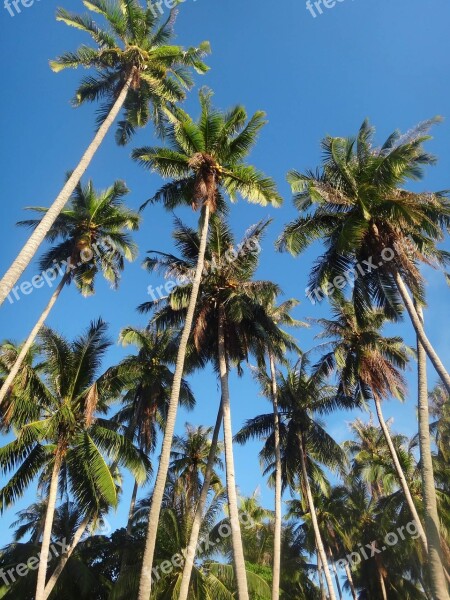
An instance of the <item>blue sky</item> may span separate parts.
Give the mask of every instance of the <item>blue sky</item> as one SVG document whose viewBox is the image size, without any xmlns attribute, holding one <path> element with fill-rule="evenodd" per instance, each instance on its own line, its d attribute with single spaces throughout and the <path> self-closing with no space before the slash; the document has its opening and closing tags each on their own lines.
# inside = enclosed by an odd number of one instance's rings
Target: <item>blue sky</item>
<svg viewBox="0 0 450 600">
<path fill-rule="evenodd" d="M 191 46 L 205 39 L 212 43 L 211 72 L 196 81 L 215 90 L 215 104 L 223 109 L 242 102 L 250 113 L 258 109 L 266 110 L 269 121 L 250 160 L 276 180 L 286 201 L 281 209 L 261 208 L 239 202 L 231 211 L 230 221 L 237 237 L 259 219 L 269 216 L 274 219 L 264 245 L 258 277 L 277 280 L 287 297 L 298 297 L 302 302 L 295 315 L 300 319 L 325 315 L 328 307 L 312 306 L 303 295 L 309 270 L 320 249 L 318 244 L 296 259 L 275 252 L 272 245 L 285 223 L 295 216 L 285 175 L 290 168 L 313 168 L 320 162 L 320 139 L 327 134 L 346 136 L 355 133 L 366 115 L 376 126 L 380 143 L 395 128 L 406 130 L 420 121 L 440 113 L 448 119 L 434 130 L 435 138 L 428 146 L 440 158 L 437 166 L 428 170 L 425 179 L 413 189 L 434 190 L 449 188 L 450 82 L 449 78 L 450 40 L 448 33 L 450 6 L 446 0 L 344 0 L 313 19 L 303 0 L 287 0 L 281 3 L 264 0 L 186 0 L 177 20 L 178 43 Z M 83 72 L 51 73 L 48 60 L 87 41 L 82 33 L 55 21 L 55 0 L 39 0 L 13 17 L 1 8 L 1 63 L 4 90 L 0 98 L 2 161 L 0 220 L 2 247 L 0 270 L 4 273 L 26 239 L 26 231 L 15 228 L 15 222 L 25 217 L 22 208 L 28 205 L 48 205 L 58 193 L 66 171 L 74 166 L 93 135 L 95 115 L 92 105 L 74 111 L 69 101 Z M 138 260 L 126 268 L 119 292 L 114 292 L 99 281 L 96 296 L 84 300 L 74 289 L 66 289 L 47 323 L 71 338 L 101 314 L 109 324 L 114 341 L 125 324 L 144 325 L 145 319 L 134 308 L 146 300 L 147 285 L 160 285 L 160 278 L 146 274 L 140 265 L 147 249 L 171 250 L 172 216 L 156 206 L 146 210 L 142 227 L 136 236 L 141 251 Z M 128 158 L 133 147 L 153 143 L 150 126 L 126 148 L 117 148 L 110 133 L 88 171 L 96 187 L 105 188 L 117 179 L 124 179 L 130 188 L 129 203 L 135 209 L 155 192 L 161 181 L 141 169 Z M 441 274 L 426 270 L 430 310 L 427 325 L 431 340 L 446 364 L 450 364 L 448 324 L 448 288 Z M 51 290 L 45 287 L 11 305 L 7 301 L 0 310 L 0 338 L 24 339 L 47 302 Z M 179 413 L 179 431 L 185 422 L 213 425 L 219 398 L 216 380 L 209 370 L 191 379 L 197 398 L 197 409 L 191 414 Z M 247 374 L 239 381 L 233 376 L 231 388 L 234 430 L 246 419 L 270 409 Z M 237 481 L 245 495 L 261 486 L 263 503 L 271 507 L 272 491 L 266 490 L 257 459 L 258 443 L 236 449 Z M 410 435 L 416 433 L 415 376 L 411 368 L 408 401 L 402 406 L 393 402 L 385 407 L 385 416 L 394 418 L 394 429 Z M 346 438 L 351 414 L 336 414 L 328 419 L 328 430 L 340 441 Z M 122 505 L 112 520 L 114 526 L 124 525 L 132 486 L 127 478 Z M 298 330 L 299 345 L 305 350 L 314 346 L 314 330 Z M 8 527 L 14 516 L 14 508 L 1 517 L 2 539 L 9 539 Z M 110 351 L 105 367 L 118 361 L 127 352 L 116 344 Z M 409 344 L 415 343 L 408 321 L 396 328 Z M 67 0 L 61 4 L 69 10 L 83 12 L 81 1 Z M 198 217 L 185 208 L 176 214 L 193 225 Z M 196 115 L 197 101 L 194 90 L 185 107 Z M 29 492 L 16 509 L 29 505 L 34 498 Z M 35 263 L 22 278 L 28 280 L 38 271 Z"/>
</svg>

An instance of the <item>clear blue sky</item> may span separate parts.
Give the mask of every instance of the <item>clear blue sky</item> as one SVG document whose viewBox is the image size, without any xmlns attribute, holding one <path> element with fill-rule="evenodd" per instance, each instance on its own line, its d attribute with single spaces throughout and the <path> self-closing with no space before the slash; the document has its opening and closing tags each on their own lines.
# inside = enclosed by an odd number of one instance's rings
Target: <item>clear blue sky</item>
<svg viewBox="0 0 450 600">
<path fill-rule="evenodd" d="M 308 271 L 320 248 L 316 246 L 297 259 L 275 253 L 272 245 L 285 223 L 295 216 L 285 176 L 288 169 L 315 167 L 320 159 L 320 139 L 326 134 L 353 135 L 367 115 L 377 127 L 380 142 L 395 128 L 405 129 L 438 113 L 448 120 L 434 130 L 435 138 L 428 147 L 439 156 L 439 162 L 415 189 L 432 190 L 450 188 L 449 118 L 450 4 L 445 0 L 344 0 L 314 19 L 307 10 L 304 0 L 269 2 L 265 0 L 187 0 L 180 10 L 177 26 L 179 44 L 190 45 L 206 39 L 212 43 L 211 72 L 197 81 L 213 88 L 219 108 L 243 102 L 251 113 L 259 108 L 267 111 L 269 122 L 252 157 L 253 163 L 276 179 L 286 202 L 281 209 L 265 209 L 240 203 L 233 207 L 230 220 L 237 236 L 260 218 L 274 217 L 261 257 L 260 277 L 277 280 L 287 296 L 302 299 L 296 318 L 317 317 L 325 313 L 327 307 L 314 307 L 303 297 Z M 15 227 L 15 222 L 25 217 L 22 208 L 28 205 L 48 205 L 58 193 L 66 171 L 74 166 L 94 133 L 94 108 L 90 106 L 75 110 L 68 103 L 83 72 L 51 73 L 47 61 L 65 50 L 71 50 L 87 40 L 82 33 L 55 21 L 56 0 L 38 0 L 13 18 L 1 7 L 1 59 L 3 90 L 0 101 L 2 160 L 0 219 L 2 248 L 0 268 L 3 274 L 26 239 L 26 232 Z M 127 268 L 118 293 L 99 282 L 96 296 L 84 300 L 75 290 L 65 290 L 47 323 L 71 338 L 99 315 L 109 322 L 114 341 L 123 325 L 145 325 L 145 318 L 137 314 L 134 307 L 146 300 L 146 286 L 161 284 L 157 276 L 151 278 L 139 267 L 147 249 L 171 250 L 172 217 L 157 206 L 145 211 L 143 226 L 136 239 L 140 247 L 140 258 Z M 130 162 L 131 147 L 153 142 L 150 126 L 125 149 L 116 147 L 111 133 L 87 172 L 99 189 L 124 178 L 132 191 L 128 201 L 134 209 L 154 193 L 161 181 Z M 49 298 L 49 288 L 43 288 L 11 306 L 6 302 L 0 312 L 0 338 L 24 339 Z M 428 321 L 429 335 L 447 366 L 450 362 L 448 323 L 448 289 L 441 274 L 427 271 L 429 306 L 433 309 Z M 219 394 L 214 376 L 208 371 L 192 378 L 198 404 L 194 414 L 180 414 L 179 423 L 214 424 Z M 233 425 L 236 432 L 245 419 L 269 409 L 247 374 L 241 381 L 232 380 Z M 245 495 L 261 486 L 263 502 L 271 507 L 272 493 L 264 488 L 257 457 L 258 443 L 236 449 L 237 481 Z M 416 433 L 414 371 L 410 371 L 410 397 L 404 406 L 391 402 L 384 411 L 395 419 L 394 428 L 409 435 Z M 352 415 L 336 415 L 327 420 L 329 431 L 341 442 L 348 434 L 347 424 Z M 123 502 L 113 521 L 115 527 L 125 524 L 131 487 L 127 478 Z M 299 330 L 299 343 L 305 350 L 314 346 L 314 331 Z M 9 539 L 8 527 L 14 516 L 15 508 L 1 517 L 1 539 Z M 125 351 L 115 344 L 104 367 L 119 360 Z M 80 1 L 68 0 L 61 3 L 68 10 L 84 11 Z M 413 344 L 409 323 L 399 326 L 397 331 Z M 197 218 L 187 209 L 177 211 L 181 218 L 193 224 Z M 185 105 L 194 113 L 197 109 L 195 91 Z M 16 507 L 21 508 L 35 500 L 31 492 Z M 28 269 L 23 279 L 29 279 L 38 271 L 35 264 Z"/>
</svg>

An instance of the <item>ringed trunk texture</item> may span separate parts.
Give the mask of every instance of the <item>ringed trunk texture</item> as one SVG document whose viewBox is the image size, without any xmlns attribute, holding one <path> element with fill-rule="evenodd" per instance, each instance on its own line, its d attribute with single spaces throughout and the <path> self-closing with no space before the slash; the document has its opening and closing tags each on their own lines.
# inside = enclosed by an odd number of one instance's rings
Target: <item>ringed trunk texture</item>
<svg viewBox="0 0 450 600">
<path fill-rule="evenodd" d="M 329 546 L 329 553 L 330 561 L 334 575 L 338 592 L 339 598 L 341 600 L 343 600 L 342 590 L 336 565 L 333 554 L 332 550 Z"/>
<path fill-rule="evenodd" d="M 388 600 L 385 582 L 383 574 L 380 567 L 378 565 L 378 573 L 380 586 L 382 598 L 382 600 Z"/>
<path fill-rule="evenodd" d="M 395 448 L 388 428 L 383 416 L 380 399 L 377 394 L 374 394 L 374 398 L 377 415 L 393 461 L 402 489 L 412 516 L 418 530 L 419 535 L 426 552 L 428 552 L 428 547 L 426 535 L 416 508 L 414 504 L 413 499 Z"/>
<path fill-rule="evenodd" d="M 188 596 L 191 577 L 200 530 L 203 520 L 213 471 L 219 437 L 223 419 L 222 403 L 221 402 L 212 439 L 204 480 L 193 523 L 187 548 L 178 600 L 187 600 Z"/>
<path fill-rule="evenodd" d="M 17 257 L 0 282 L 0 305 L 3 303 L 26 268 L 30 263 L 55 221 L 66 204 L 78 183 L 88 167 L 110 128 L 118 115 L 125 101 L 134 76 L 134 69 L 126 81 L 109 114 L 98 130 L 91 143 L 85 152 L 80 161 L 52 205 L 45 214 L 29 238 Z"/>
<path fill-rule="evenodd" d="M 330 600 L 336 600 L 336 597 L 331 575 L 318 523 L 314 502 L 309 480 L 306 464 L 306 460 L 303 439 L 300 442 L 300 457 L 302 474 L 304 485 L 306 491 L 309 510 L 311 515 L 311 519 L 315 535 L 317 550 L 328 587 Z"/>
<path fill-rule="evenodd" d="M 327 597 L 324 580 L 323 573 L 323 569 L 322 564 L 319 553 L 317 552 L 318 573 L 318 577 L 321 596 L 321 600 L 328 600 Z"/>
<path fill-rule="evenodd" d="M 122 555 L 118 581 L 120 580 L 126 570 L 127 566 L 130 548 L 132 531 L 132 520 L 134 515 L 137 497 L 139 486 L 136 480 L 135 480 L 131 499 L 127 524 L 126 531 L 126 539 L 125 544 Z"/>
<path fill-rule="evenodd" d="M 450 377 L 436 352 L 425 334 L 424 327 L 411 299 L 409 292 L 401 276 L 397 271 L 394 275 L 397 287 L 404 303 L 414 328 L 422 346 L 440 377 L 446 388 L 448 393 L 450 393 Z"/>
<path fill-rule="evenodd" d="M 347 562 L 346 563 L 345 568 L 346 574 L 350 588 L 353 600 L 358 600 L 358 599 L 353 579 L 352 575 L 351 570 Z"/>
<path fill-rule="evenodd" d="M 231 419 L 230 398 L 228 380 L 228 366 L 225 347 L 224 317 L 223 308 L 219 308 L 219 320 L 218 343 L 219 365 L 222 395 L 223 423 L 226 470 L 226 482 L 228 501 L 230 523 L 232 535 L 232 543 L 234 563 L 238 597 L 239 600 L 249 600 L 248 588 L 244 555 L 239 517 L 235 477 L 234 459 L 233 452 L 233 441 Z"/>
<path fill-rule="evenodd" d="M 178 408 L 180 392 L 188 342 L 192 327 L 195 309 L 200 287 L 204 263 L 208 234 L 210 210 L 207 204 L 204 210 L 203 228 L 202 228 L 198 261 L 189 304 L 178 353 L 165 429 L 161 455 L 150 508 L 148 529 L 140 579 L 138 600 L 149 600 L 152 586 L 151 573 L 153 562 L 157 532 L 163 497 L 169 468 L 171 451 Z"/>
<path fill-rule="evenodd" d="M 45 600 L 45 589 L 47 569 L 53 522 L 57 498 L 58 486 L 58 479 L 62 461 L 60 448 L 58 448 L 52 473 L 48 499 L 48 503 L 45 521 L 40 555 L 40 559 L 37 577 L 37 582 L 35 600 Z"/>
<path fill-rule="evenodd" d="M 444 570 L 440 538 L 440 526 L 435 489 L 435 483 L 432 460 L 429 424 L 428 389 L 427 378 L 427 359 L 425 351 L 418 337 L 417 342 L 418 376 L 418 404 L 419 436 L 421 467 L 425 513 L 425 526 L 428 543 L 428 562 L 431 588 L 434 600 L 448 600 L 449 598 Z M 421 306 L 417 306 L 417 312 L 423 325 L 423 314 Z"/>
<path fill-rule="evenodd" d="M 65 567 L 72 554 L 76 548 L 90 521 L 90 517 L 85 517 L 75 533 L 74 537 L 70 546 L 67 552 L 62 556 L 60 561 L 48 581 L 45 587 L 44 594 L 44 600 L 48 598 L 56 584 L 58 579 Z"/>
<path fill-rule="evenodd" d="M 269 356 L 270 363 L 273 411 L 274 417 L 274 432 L 275 454 L 275 511 L 274 534 L 273 582 L 272 593 L 272 600 L 279 600 L 280 590 L 281 558 L 282 509 L 282 471 L 280 441 L 280 424 L 278 408 L 278 394 L 276 376 L 276 369 L 274 356 L 271 352 Z"/>
<path fill-rule="evenodd" d="M 69 277 L 69 273 L 67 271 L 52 295 L 47 305 L 28 337 L 19 354 L 0 391 L 0 404 L 2 403 L 13 383 L 15 378 L 19 372 L 22 365 L 39 332 L 44 324 L 48 316 L 59 296 Z"/>
</svg>

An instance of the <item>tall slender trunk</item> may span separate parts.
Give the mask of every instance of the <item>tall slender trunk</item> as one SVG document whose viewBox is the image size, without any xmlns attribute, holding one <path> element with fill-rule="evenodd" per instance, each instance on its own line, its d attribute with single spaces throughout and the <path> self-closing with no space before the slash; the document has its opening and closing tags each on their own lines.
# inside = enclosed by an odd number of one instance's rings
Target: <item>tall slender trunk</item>
<svg viewBox="0 0 450 600">
<path fill-rule="evenodd" d="M 123 575 L 126 570 L 129 556 L 130 552 L 130 546 L 132 542 L 131 538 L 132 534 L 132 520 L 134 515 L 137 497 L 139 486 L 136 480 L 135 480 L 131 499 L 127 523 L 126 532 L 126 538 L 121 560 L 121 564 L 117 581 L 119 581 Z"/>
<path fill-rule="evenodd" d="M 203 485 L 193 521 L 189 542 L 186 550 L 186 554 L 178 600 L 187 600 L 194 561 L 200 530 L 203 520 L 215 461 L 220 431 L 223 419 L 222 403 L 221 401 L 213 434 Z"/>
<path fill-rule="evenodd" d="M 170 457 L 178 408 L 179 398 L 189 337 L 191 332 L 196 304 L 199 292 L 204 264 L 205 253 L 207 242 L 210 212 L 208 203 L 204 209 L 203 222 L 197 266 L 184 327 L 180 342 L 167 417 L 161 455 L 151 503 L 146 544 L 143 559 L 140 581 L 138 600 L 149 600 L 152 584 L 151 575 L 159 519 L 170 461 Z"/>
<path fill-rule="evenodd" d="M 388 600 L 388 599 L 385 582 L 383 573 L 380 567 L 377 562 L 377 572 L 378 574 L 382 600 Z"/>
<path fill-rule="evenodd" d="M 238 509 L 233 450 L 233 443 L 229 387 L 228 380 L 228 365 L 225 346 L 224 315 L 223 308 L 219 307 L 219 314 L 218 341 L 218 352 L 222 397 L 224 439 L 226 470 L 226 482 L 228 501 L 230 525 L 231 529 L 233 554 L 238 597 L 239 600 L 249 600 L 245 562 Z"/>
<path fill-rule="evenodd" d="M 47 564 L 49 556 L 52 529 L 56 504 L 58 488 L 58 481 L 62 460 L 60 447 L 58 447 L 56 454 L 51 478 L 46 515 L 40 554 L 40 559 L 37 577 L 37 582 L 35 600 L 45 600 L 45 588 L 47 569 Z"/>
<path fill-rule="evenodd" d="M 319 585 L 321 596 L 321 600 L 327 600 L 327 595 L 326 593 L 324 580 L 323 573 L 323 569 L 322 562 L 320 558 L 319 552 L 317 550 L 317 559 L 318 575 Z"/>
<path fill-rule="evenodd" d="M 428 551 L 427 539 L 419 516 L 416 508 L 405 476 L 389 431 L 382 412 L 381 403 L 377 393 L 373 393 L 376 410 L 380 425 L 389 448 L 393 463 L 399 479 L 400 484 L 404 494 L 410 511 L 414 521 L 415 521 L 421 541 L 422 542 L 426 552 Z"/>
<path fill-rule="evenodd" d="M 30 333 L 19 354 L 15 362 L 3 384 L 0 391 L 0 404 L 2 403 L 13 383 L 25 359 L 37 336 L 59 296 L 69 277 L 69 273 L 66 272 L 51 297 L 48 303 L 34 327 Z"/>
<path fill-rule="evenodd" d="M 278 600 L 280 593 L 281 555 L 282 512 L 282 471 L 280 441 L 280 424 L 278 408 L 278 396 L 275 360 L 272 352 L 269 353 L 271 380 L 274 421 L 275 466 L 275 508 L 274 541 L 273 572 L 272 600 Z"/>
<path fill-rule="evenodd" d="M 342 590 L 336 565 L 331 547 L 328 548 L 328 549 L 330 560 L 330 561 L 334 575 L 339 596 L 340 600 L 343 600 Z"/>
<path fill-rule="evenodd" d="M 90 517 L 85 517 L 75 532 L 74 537 L 66 553 L 61 558 L 53 573 L 46 584 L 44 592 L 44 600 L 48 598 L 56 584 L 58 579 L 65 567 L 67 563 L 77 546 L 91 519 Z"/>
<path fill-rule="evenodd" d="M 91 143 L 54 202 L 45 214 L 0 282 L 0 305 L 4 302 L 23 272 L 30 263 L 47 234 L 62 210 L 88 167 L 110 128 L 118 115 L 125 101 L 135 73 L 133 69 L 126 81 L 109 114 L 98 130 Z"/>
<path fill-rule="evenodd" d="M 352 596 L 353 600 L 358 600 L 357 594 L 352 575 L 351 570 L 347 562 L 346 560 L 345 569 Z"/>
<path fill-rule="evenodd" d="M 318 555 L 320 558 L 328 587 L 330 600 L 336 600 L 331 574 L 328 566 L 327 559 L 320 531 L 312 493 L 309 480 L 306 464 L 306 458 L 303 438 L 300 441 L 299 450 L 302 475 L 304 486 L 307 495 L 308 505 L 310 511 L 311 519 L 315 536 Z"/>
<path fill-rule="evenodd" d="M 435 489 L 435 483 L 432 460 L 429 421 L 427 370 L 426 353 L 418 337 L 417 342 L 418 376 L 418 405 L 419 437 L 424 504 L 425 508 L 425 525 L 428 543 L 428 561 L 430 576 L 430 584 L 434 600 L 449 600 L 443 565 L 443 560 L 440 539 L 440 526 Z M 418 315 L 423 325 L 423 312 L 420 306 L 416 305 Z"/>
<path fill-rule="evenodd" d="M 409 292 L 401 276 L 397 271 L 394 274 L 397 287 L 404 303 L 412 323 L 420 342 L 433 365 L 439 375 L 449 394 L 450 392 L 450 376 L 446 370 L 439 357 L 425 334 L 424 327 L 411 299 Z"/>
</svg>

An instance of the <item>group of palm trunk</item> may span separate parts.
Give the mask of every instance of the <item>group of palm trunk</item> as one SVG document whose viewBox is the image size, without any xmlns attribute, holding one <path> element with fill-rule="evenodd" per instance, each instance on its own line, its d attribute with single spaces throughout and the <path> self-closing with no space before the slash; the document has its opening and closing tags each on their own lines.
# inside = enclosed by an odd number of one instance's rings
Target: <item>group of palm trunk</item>
<svg viewBox="0 0 450 600">
<path fill-rule="evenodd" d="M 296 254 L 315 238 L 335 244 L 322 258 L 322 265 L 315 270 L 314 282 L 322 286 L 340 273 L 339 258 L 348 263 L 368 259 L 391 244 L 399 257 L 371 276 L 372 288 L 364 288 L 364 277 L 356 281 L 353 298 L 357 312 L 367 311 L 372 300 L 387 311 L 401 313 L 399 298 L 409 317 L 417 337 L 419 429 L 424 511 L 425 519 L 422 523 L 410 492 L 381 410 L 381 396 L 372 385 L 371 394 L 398 476 L 398 481 L 420 533 L 420 539 L 427 554 L 434 600 L 449 600 L 443 563 L 430 442 L 426 361 L 428 357 L 449 393 L 450 377 L 425 333 L 421 308 L 424 300 L 417 264 L 422 258 L 442 258 L 433 244 L 442 234 L 442 224 L 450 221 L 449 206 L 440 195 L 426 201 L 420 194 L 404 196 L 407 210 L 415 200 L 417 211 L 411 218 L 403 214 L 406 224 L 402 233 L 394 223 L 399 217 L 404 192 L 398 186 L 407 178 L 408 168 L 404 167 L 404 177 L 395 177 L 396 184 L 388 193 L 382 179 L 386 170 L 397 170 L 396 160 L 402 159 L 410 166 L 420 163 L 423 138 L 418 134 L 400 142 L 395 137 L 377 154 L 369 147 L 370 131 L 366 123 L 358 136 L 358 165 L 366 178 L 358 189 L 358 179 L 349 175 L 351 152 L 339 147 L 343 138 L 327 139 L 330 151 L 321 178 L 290 174 L 293 192 L 303 197 L 305 211 L 321 197 L 316 213 L 308 214 L 286 228 L 279 245 Z M 138 600 L 149 600 L 152 587 L 151 576 L 160 514 L 168 473 L 187 352 L 193 328 L 200 289 L 205 270 L 205 256 L 212 213 L 224 211 L 224 197 L 237 195 L 263 205 L 281 203 L 275 184 L 243 161 L 265 121 L 261 112 L 248 119 L 241 105 L 223 115 L 211 107 L 211 94 L 202 92 L 200 96 L 201 117 L 197 123 L 174 105 L 161 107 L 173 147 L 137 149 L 133 153 L 133 159 L 173 180 L 155 195 L 154 201 L 162 200 L 168 209 L 191 203 L 201 211 L 198 257 L 181 334 L 166 419 L 163 442 L 151 500 L 145 549 L 143 557 Z M 221 388 L 221 400 L 203 487 L 197 504 L 178 599 L 187 600 L 191 574 L 201 524 L 208 495 L 219 432 L 223 425 L 226 466 L 226 483 L 237 594 L 239 600 L 249 599 L 239 517 L 235 474 L 229 382 L 230 359 L 227 347 L 225 313 L 219 304 L 216 332 L 217 362 Z M 90 145 L 53 204 L 46 212 L 0 283 L 0 305 L 6 299 L 46 238 L 75 190 L 103 140 L 122 109 L 129 110 L 146 78 L 145 61 L 149 61 L 153 47 L 145 45 L 135 60 L 134 48 L 128 39 L 128 49 L 117 56 L 127 64 L 108 112 Z M 273 600 L 279 599 L 282 501 L 280 422 L 277 403 L 276 358 L 269 344 L 266 349 L 270 370 L 276 467 L 275 490 L 275 524 L 273 578 Z M 327 583 L 330 600 L 336 598 L 327 555 L 322 540 L 308 477 L 304 441 L 299 438 L 299 450 L 302 482 L 315 534 L 319 561 Z M 32 343 L 66 281 L 64 277 L 2 386 L 1 399 L 8 393 Z M 46 562 L 49 550 L 51 527 L 46 527 L 42 545 L 36 600 L 45 600 L 50 582 L 46 583 Z M 378 213 L 375 200 L 370 200 L 368 193 L 378 186 L 382 191 L 384 203 L 391 203 L 392 213 Z M 49 504 L 56 500 L 59 463 L 56 459 L 50 489 Z M 418 231 L 428 236 L 415 256 L 414 236 Z M 346 229 L 346 219 L 359 233 L 352 239 Z M 189 63 L 200 68 L 198 53 Z M 62 15 L 61 20 L 73 25 L 73 17 Z M 333 236 L 339 231 L 342 238 L 337 243 Z M 161 53 L 155 52 L 155 61 L 162 60 Z M 423 213 L 422 224 L 417 215 L 421 209 Z M 93 34 L 88 22 L 83 28 Z M 130 13 L 125 19 L 140 18 Z M 387 298 L 389 282 L 391 296 Z"/>
</svg>

